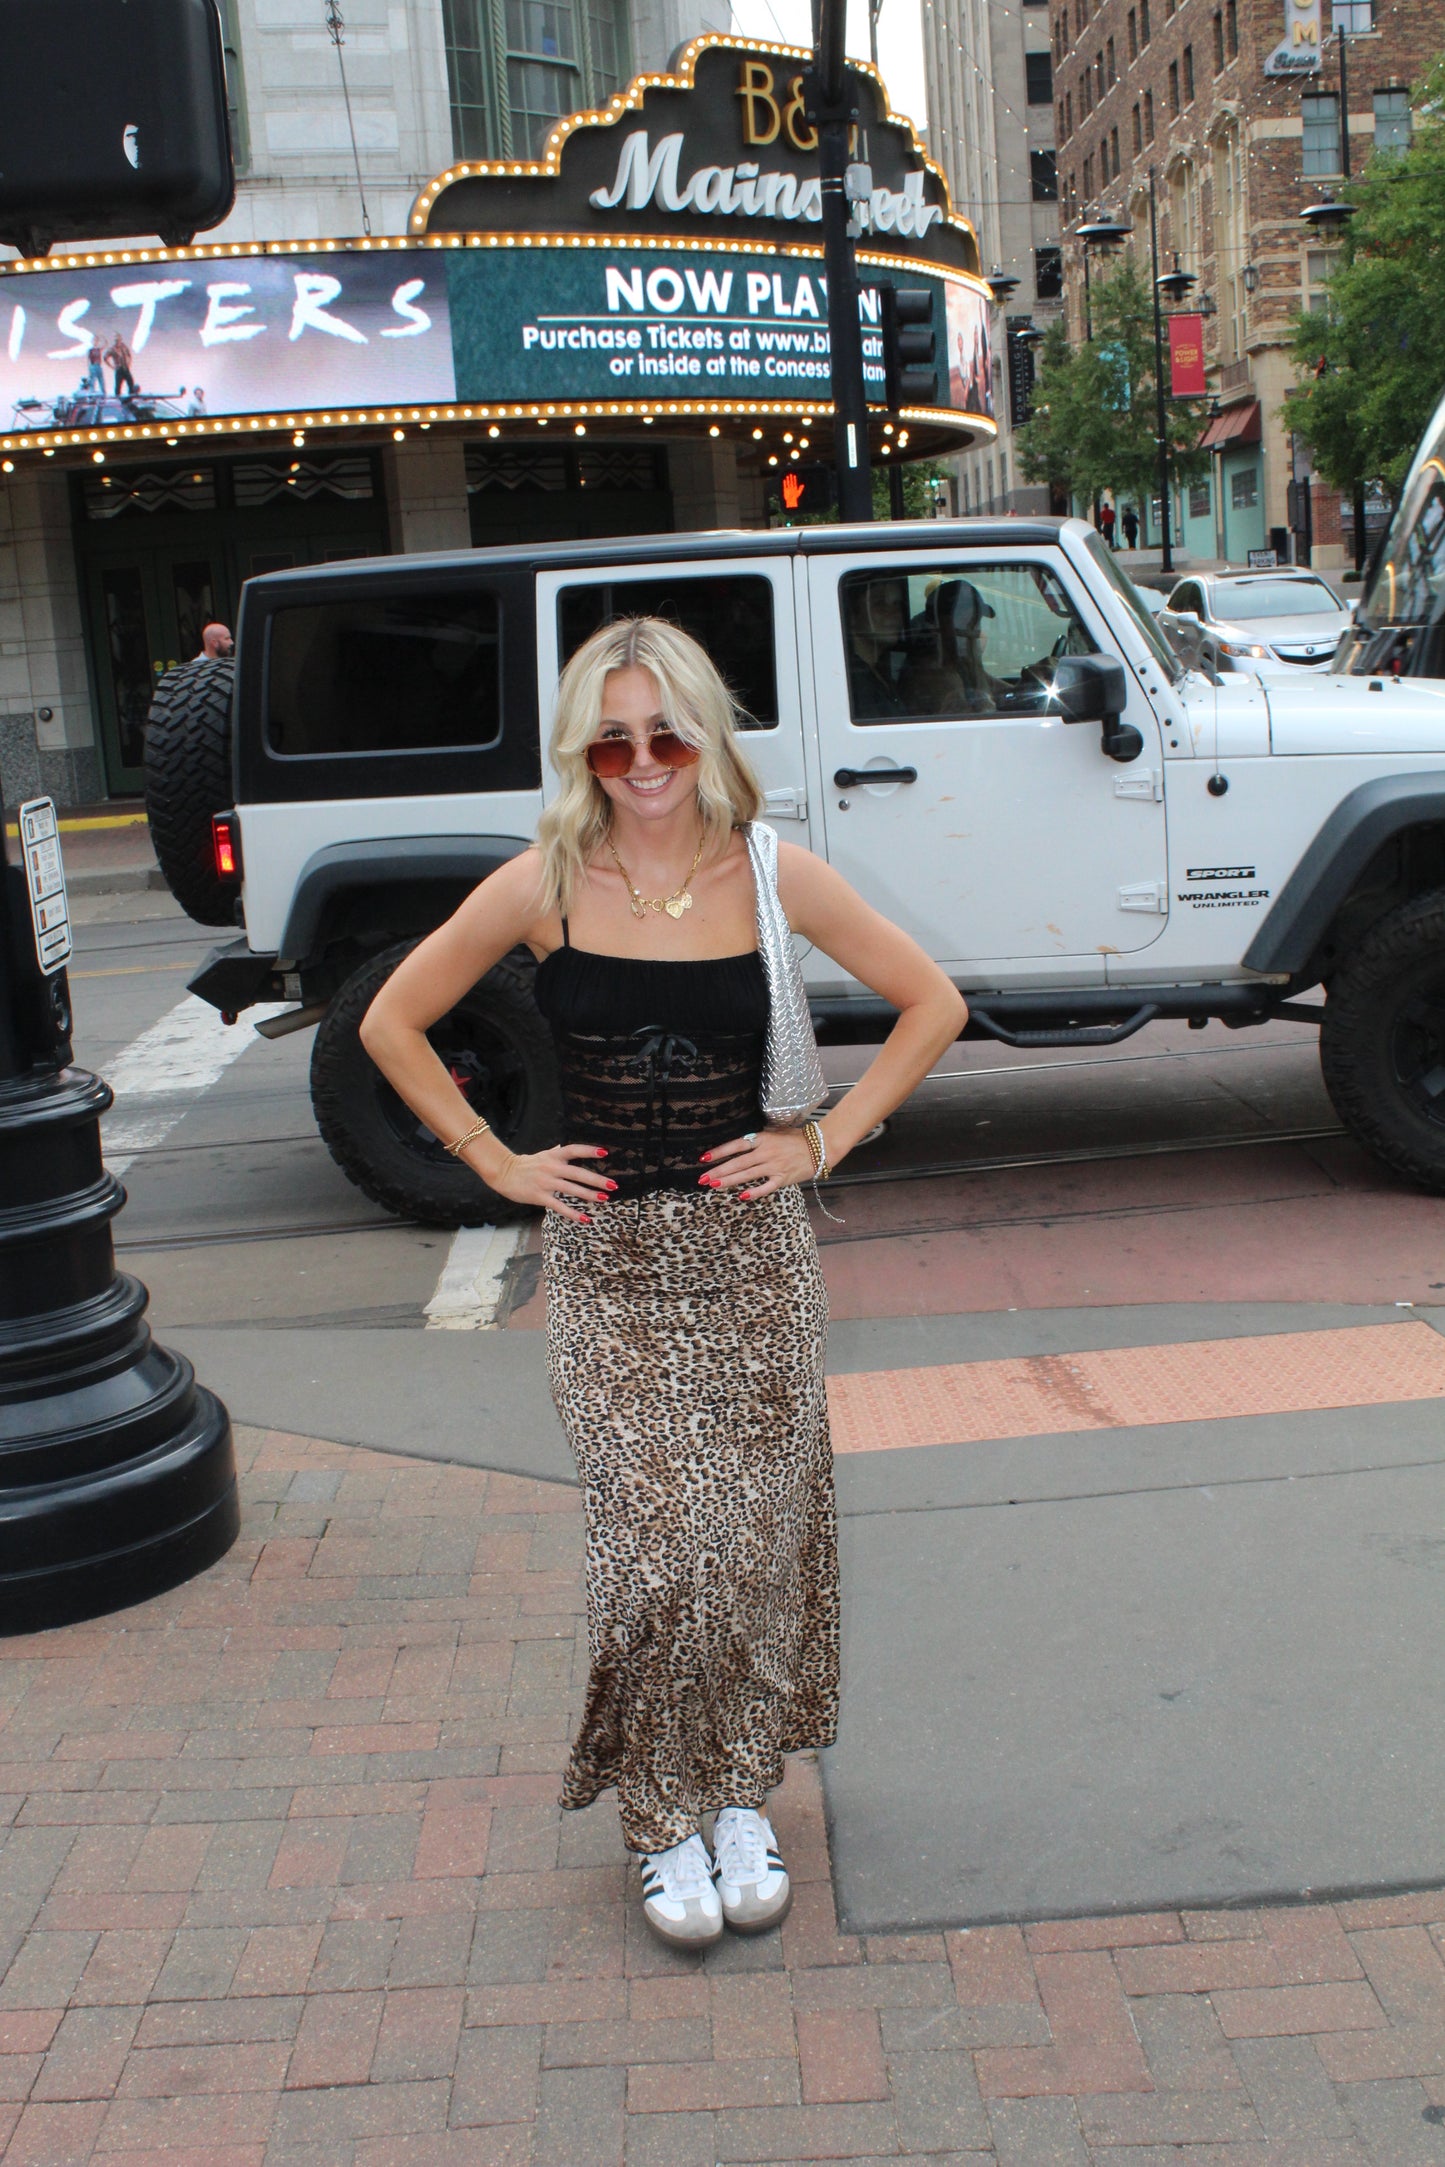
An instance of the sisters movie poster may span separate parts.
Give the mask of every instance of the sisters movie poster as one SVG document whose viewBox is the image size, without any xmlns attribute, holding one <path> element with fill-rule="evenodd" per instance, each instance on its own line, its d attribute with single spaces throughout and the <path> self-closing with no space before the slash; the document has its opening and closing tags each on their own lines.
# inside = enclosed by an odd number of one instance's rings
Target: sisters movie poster
<svg viewBox="0 0 1445 2167">
<path fill-rule="evenodd" d="M 455 384 L 445 263 L 435 250 L 224 257 L 18 274 L 0 281 L 0 427 L 12 432 L 281 412 L 451 401 Z"/>
</svg>

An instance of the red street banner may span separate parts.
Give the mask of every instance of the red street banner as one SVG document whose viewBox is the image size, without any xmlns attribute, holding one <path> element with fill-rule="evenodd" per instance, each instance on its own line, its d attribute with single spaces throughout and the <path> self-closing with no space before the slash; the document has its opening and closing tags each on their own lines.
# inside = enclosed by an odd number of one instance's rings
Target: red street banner
<svg viewBox="0 0 1445 2167">
<path fill-rule="evenodd" d="M 1203 396 L 1207 390 L 1203 350 L 1203 319 L 1199 313 L 1172 314 L 1168 319 L 1170 359 L 1170 390 L 1173 397 Z"/>
</svg>

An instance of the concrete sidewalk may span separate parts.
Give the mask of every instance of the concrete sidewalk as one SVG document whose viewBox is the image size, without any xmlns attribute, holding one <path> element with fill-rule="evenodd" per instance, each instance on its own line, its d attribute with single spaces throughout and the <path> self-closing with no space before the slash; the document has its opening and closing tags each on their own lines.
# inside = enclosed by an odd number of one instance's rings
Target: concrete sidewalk
<svg viewBox="0 0 1445 2167">
<path fill-rule="evenodd" d="M 77 897 L 166 889 L 166 883 L 157 862 L 142 801 L 136 800 L 67 809 L 58 819 L 68 891 Z M 13 817 L 6 828 L 13 848 L 16 833 Z"/>
<path fill-rule="evenodd" d="M 1000 2167 L 1403 2167 L 1445 2159 L 1445 1892 L 1326 1905 L 1152 1914 L 857 1938 L 837 1929 L 817 1767 L 795 1761 L 776 1813 L 798 1896 L 782 1935 L 728 1940 L 701 1963 L 665 1951 L 644 1931 L 610 1800 L 564 1818 L 555 1791 L 585 1669 L 579 1504 L 572 1488 L 275 1434 L 243 1432 L 245 1532 L 230 1556 L 196 1582 L 111 1619 L 0 1644 L 0 1786 L 6 1825 L 0 1881 L 0 2144 L 7 2167 L 202 2167 L 691 2167 L 830 2159 L 1000 2162 Z"/>
</svg>

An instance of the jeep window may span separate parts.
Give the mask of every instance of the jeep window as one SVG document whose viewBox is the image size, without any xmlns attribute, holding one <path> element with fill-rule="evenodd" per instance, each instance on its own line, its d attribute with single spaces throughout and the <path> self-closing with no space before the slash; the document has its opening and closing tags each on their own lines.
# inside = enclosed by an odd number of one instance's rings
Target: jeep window
<svg viewBox="0 0 1445 2167">
<path fill-rule="evenodd" d="M 1141 637 L 1170 684 L 1178 683 L 1185 673 L 1183 665 L 1168 645 L 1154 618 L 1140 598 L 1133 582 L 1118 563 L 1114 554 L 1095 531 L 1086 537 L 1086 546 L 1092 559 L 1127 608 Z"/>
<path fill-rule="evenodd" d="M 674 576 L 584 584 L 562 590 L 558 605 L 559 644 L 564 662 L 598 628 L 619 618 L 655 615 L 693 635 L 711 656 L 738 701 L 742 729 L 775 729 L 779 719 L 775 651 L 773 592 L 771 581 L 759 576 L 689 578 Z"/>
<path fill-rule="evenodd" d="M 840 587 L 852 717 L 854 723 L 907 722 L 997 714 L 1037 714 L 1045 709 L 1050 662 L 1059 655 L 1094 653 L 1096 644 L 1084 628 L 1055 573 L 1041 564 L 982 564 L 970 561 L 965 576 L 957 563 L 902 572 L 864 572 L 845 576 Z"/>
<path fill-rule="evenodd" d="M 471 589 L 455 592 L 354 594 L 344 600 L 281 608 L 270 619 L 268 651 L 267 743 L 271 752 L 284 758 L 495 749 L 501 744 L 499 608 L 494 596 Z"/>
</svg>

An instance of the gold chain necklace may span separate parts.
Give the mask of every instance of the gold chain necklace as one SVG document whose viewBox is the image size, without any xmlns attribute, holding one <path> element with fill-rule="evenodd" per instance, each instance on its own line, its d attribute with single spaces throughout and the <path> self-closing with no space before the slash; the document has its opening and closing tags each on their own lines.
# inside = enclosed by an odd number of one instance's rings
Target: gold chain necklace
<svg viewBox="0 0 1445 2167">
<path fill-rule="evenodd" d="M 693 905 L 690 883 L 699 866 L 706 843 L 706 834 L 704 830 L 688 872 L 675 890 L 665 897 L 647 898 L 638 890 L 615 847 L 610 834 L 606 838 L 607 844 L 627 888 L 631 912 L 636 919 L 644 919 L 649 909 L 658 914 L 664 912 L 675 921 Z"/>
</svg>

